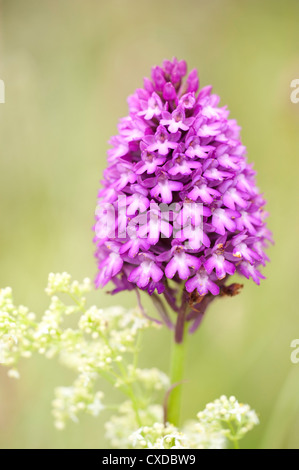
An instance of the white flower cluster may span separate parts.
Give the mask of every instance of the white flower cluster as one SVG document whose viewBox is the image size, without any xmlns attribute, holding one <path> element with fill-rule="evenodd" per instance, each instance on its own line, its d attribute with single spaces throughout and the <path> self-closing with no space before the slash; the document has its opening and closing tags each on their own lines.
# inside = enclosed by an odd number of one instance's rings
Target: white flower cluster
<svg viewBox="0 0 299 470">
<path fill-rule="evenodd" d="M 184 442 L 187 448 L 200 449 L 224 449 L 228 447 L 228 441 L 224 436 L 219 429 L 212 429 L 208 426 L 204 425 L 197 421 L 193 420 L 186 423 L 183 428 L 183 431 L 185 438 Z"/>
<path fill-rule="evenodd" d="M 165 425 L 162 423 L 157 422 L 150 426 L 145 426 L 139 429 L 130 435 L 129 438 L 132 448 L 137 448 L 168 449 L 179 449 L 186 448 L 188 443 L 186 437 L 173 425 L 168 423 Z"/>
<path fill-rule="evenodd" d="M 84 411 L 96 417 L 105 407 L 102 402 L 104 395 L 102 392 L 94 392 L 93 385 L 92 383 L 86 382 L 86 377 L 82 376 L 78 377 L 73 386 L 69 387 L 57 387 L 55 391 L 56 398 L 53 402 L 53 413 L 57 429 L 64 429 L 66 421 L 70 419 L 74 422 L 79 422 L 78 413 Z"/>
<path fill-rule="evenodd" d="M 18 308 L 14 306 L 12 298 L 12 289 L 8 287 L 0 290 L 0 363 L 1 363 L 10 367 L 9 375 L 12 377 L 18 378 L 18 373 L 14 366 L 21 357 L 30 357 L 32 353 L 32 349 L 31 347 L 34 341 L 35 315 L 27 308 L 21 305 Z"/>
<path fill-rule="evenodd" d="M 126 380 L 132 383 L 140 383 L 150 394 L 163 390 L 167 390 L 170 386 L 170 381 L 168 376 L 157 368 L 145 369 L 136 368 L 131 364 L 129 364 L 128 367 Z M 116 387 L 120 387 L 125 384 L 122 377 L 116 383 Z"/>
<path fill-rule="evenodd" d="M 113 307 L 103 310 L 95 306 L 87 307 L 86 295 L 93 289 L 90 280 L 86 279 L 81 283 L 72 280 L 68 273 L 50 274 L 46 293 L 51 297 L 49 306 L 39 322 L 29 309 L 23 306 L 16 307 L 13 302 L 11 288 L 0 289 L 0 363 L 9 367 L 9 376 L 16 378 L 20 377 L 16 367 L 20 359 L 30 357 L 34 351 L 51 358 L 57 356 L 64 365 L 77 373 L 73 385 L 56 388 L 53 403 L 53 413 L 57 429 L 63 429 L 68 419 L 78 423 L 79 412 L 85 412 L 97 417 L 103 410 L 116 409 L 117 413 L 106 422 L 106 436 L 113 448 L 142 448 L 171 449 L 190 448 L 213 449 L 226 448 L 230 440 L 237 447 L 239 440 L 258 423 L 258 418 L 248 405 L 242 405 L 233 397 L 229 398 L 223 397 L 207 405 L 204 411 L 198 413 L 198 421 L 190 421 L 181 430 L 168 423 L 163 424 L 163 407 L 155 402 L 160 393 L 159 401 L 162 402 L 162 392 L 170 388 L 170 382 L 168 376 L 156 368 L 142 369 L 138 367 L 138 355 L 140 348 L 142 331 L 148 328 L 158 328 L 157 324 L 144 317 L 139 309 L 128 311 L 121 307 Z M 103 403 L 104 395 L 98 388 L 99 379 L 103 379 L 124 394 L 126 400 L 121 404 Z M 78 314 L 76 327 L 68 327 L 68 315 Z"/>
<path fill-rule="evenodd" d="M 158 392 L 169 388 L 169 378 L 157 369 L 138 369 L 138 357 L 141 332 L 145 329 L 158 326 L 145 318 L 138 309 L 128 311 L 121 307 L 113 307 L 103 310 L 95 306 L 87 307 L 85 295 L 93 289 L 90 280 L 86 279 L 81 283 L 72 280 L 68 273 L 56 274 L 50 273 L 46 293 L 51 297 L 50 305 L 38 323 L 36 316 L 23 306 L 14 307 L 11 288 L 0 290 L 0 362 L 10 367 L 9 376 L 18 378 L 19 374 L 16 367 L 21 357 L 30 357 L 35 351 L 49 358 L 57 355 L 63 364 L 77 373 L 77 378 L 71 387 L 60 387 L 56 389 L 53 404 L 53 411 L 56 427 L 62 429 L 68 419 L 78 422 L 78 414 L 83 411 L 97 416 L 105 407 L 102 402 L 103 396 L 102 392 L 96 390 L 98 378 L 106 380 L 114 387 L 119 389 L 133 404 L 135 424 L 132 431 L 141 423 L 139 414 L 150 405 Z M 67 316 L 81 312 L 75 329 L 67 326 Z"/>
<path fill-rule="evenodd" d="M 259 420 L 255 411 L 251 409 L 249 405 L 239 403 L 233 395 L 229 399 L 225 396 L 221 396 L 220 399 L 215 400 L 213 403 L 209 403 L 203 411 L 199 412 L 197 416 L 201 425 L 203 425 L 206 429 L 210 429 L 215 432 L 220 432 L 227 439 L 233 442 L 237 446 L 238 441 L 242 439 L 246 433 L 252 430 L 254 426 L 259 425 Z"/>
<path fill-rule="evenodd" d="M 77 280 L 72 281 L 71 277 L 68 273 L 64 272 L 62 273 L 50 273 L 48 279 L 48 284 L 45 290 L 48 295 L 51 296 L 58 292 L 65 293 L 73 295 L 78 299 L 84 302 L 85 301 L 84 294 L 90 292 L 91 288 L 92 288 L 90 278 L 85 278 L 81 284 Z"/>
<path fill-rule="evenodd" d="M 131 401 L 125 401 L 118 409 L 116 414 L 112 416 L 105 424 L 106 436 L 112 447 L 122 449 L 133 448 L 131 435 L 132 436 L 138 427 L 133 406 Z M 139 417 L 142 425 L 151 427 L 156 422 L 163 422 L 163 408 L 159 405 L 152 404 L 139 410 Z"/>
<path fill-rule="evenodd" d="M 186 423 L 181 430 L 168 423 L 164 424 L 160 421 L 154 422 L 151 426 L 147 425 L 140 428 L 129 436 L 128 440 L 130 448 L 180 449 L 220 449 L 227 448 L 230 441 L 237 447 L 238 443 L 248 431 L 252 430 L 255 425 L 260 424 L 255 411 L 250 409 L 249 405 L 239 404 L 235 397 L 228 398 L 223 395 L 221 398 L 207 405 L 204 411 L 197 414 L 198 421 L 191 421 Z M 115 425 L 120 424 L 115 420 L 107 425 L 109 432 L 109 438 L 113 437 L 112 432 L 113 428 L 112 423 Z M 121 427 L 118 430 L 118 439 L 119 435 Z"/>
</svg>

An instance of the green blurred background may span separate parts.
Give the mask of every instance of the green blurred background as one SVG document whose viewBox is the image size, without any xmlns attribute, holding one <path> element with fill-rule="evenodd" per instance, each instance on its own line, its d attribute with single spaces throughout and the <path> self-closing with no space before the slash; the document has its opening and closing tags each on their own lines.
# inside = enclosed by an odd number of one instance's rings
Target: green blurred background
<svg viewBox="0 0 299 470">
<path fill-rule="evenodd" d="M 258 183 L 268 201 L 269 223 L 277 244 L 269 250 L 271 261 L 265 271 L 267 278 L 259 288 L 252 282 L 246 282 L 242 295 L 232 299 L 221 299 L 212 306 L 200 330 L 190 338 L 183 400 L 183 417 L 190 418 L 208 402 L 223 394 L 233 394 L 256 409 L 262 424 L 242 442 L 245 447 L 299 448 L 299 367 L 290 362 L 291 340 L 299 337 L 299 318 L 297 294 L 298 270 L 298 238 L 299 106 L 290 102 L 290 82 L 299 76 L 299 0 L 272 1 L 168 0 L 1 0 L 0 5 L 0 78 L 6 83 L 6 103 L 0 106 L 0 286 L 13 286 L 16 302 L 28 305 L 37 313 L 47 306 L 47 299 L 43 292 L 49 271 L 68 271 L 77 279 L 95 275 L 91 229 L 99 181 L 106 164 L 107 140 L 115 133 L 118 119 L 127 113 L 126 97 L 142 84 L 143 76 L 150 75 L 150 67 L 174 56 L 187 61 L 190 68 L 198 68 L 202 86 L 210 83 L 242 127 L 243 142 L 248 148 L 248 157 L 258 172 Z M 6 370 L 0 368 L 0 448 L 82 448 L 105 447 L 103 420 L 83 417 L 80 425 L 70 424 L 64 432 L 57 432 L 52 425 L 51 402 L 55 385 L 71 385 L 72 376 L 54 361 L 35 358 L 22 364 L 20 382 L 7 379 Z M 143 364 L 168 370 L 170 334 L 164 330 L 146 335 L 142 360 Z M 135 296 L 127 294 L 111 297 L 101 290 L 93 295 L 99 306 L 122 304 L 129 306 L 135 305 Z"/>
</svg>

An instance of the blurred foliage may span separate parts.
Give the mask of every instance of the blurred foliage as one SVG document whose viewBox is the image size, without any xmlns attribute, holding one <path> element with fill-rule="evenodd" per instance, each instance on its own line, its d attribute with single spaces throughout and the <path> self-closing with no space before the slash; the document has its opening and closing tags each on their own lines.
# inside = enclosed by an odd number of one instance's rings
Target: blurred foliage
<svg viewBox="0 0 299 470">
<path fill-rule="evenodd" d="M 1 0 L 0 5 L 0 77 L 6 83 L 6 103 L 0 106 L 0 286 L 13 286 L 16 301 L 39 311 L 45 306 L 46 296 L 41 294 L 49 271 L 69 271 L 75 277 L 93 276 L 95 272 L 91 229 L 99 182 L 106 163 L 107 140 L 115 133 L 118 119 L 127 113 L 126 96 L 142 83 L 142 77 L 149 75 L 151 66 L 174 56 L 187 60 L 190 68 L 198 68 L 202 85 L 211 84 L 243 128 L 242 137 L 248 149 L 248 157 L 258 171 L 258 182 L 268 200 L 269 222 L 277 245 L 270 250 L 271 262 L 264 271 L 268 279 L 259 287 L 248 281 L 240 297 L 215 302 L 200 330 L 190 339 L 184 395 L 183 414 L 186 419 L 221 394 L 236 395 L 259 412 L 261 424 L 244 442 L 247 447 L 270 447 L 299 448 L 298 428 L 299 406 L 299 367 L 290 362 L 290 341 L 299 336 L 298 309 L 296 299 L 299 257 L 296 247 L 299 231 L 298 208 L 299 136 L 299 106 L 290 102 L 290 81 L 299 77 L 298 27 L 299 5 L 297 0 L 281 2 L 250 0 L 187 0 L 184 4 L 176 0 L 109 0 Z M 103 436 L 103 419 L 84 418 L 79 426 L 74 424 L 61 433 L 54 429 L 50 412 L 53 389 L 57 383 L 68 386 L 73 379 L 58 366 L 40 358 L 23 364 L 21 381 L 6 378 L 6 371 L 0 368 L 0 448 L 81 448 L 104 447 L 108 445 Z M 143 363 L 149 367 L 155 366 L 168 371 L 170 335 L 166 330 L 147 335 L 144 346 Z M 99 290 L 93 297 L 99 306 L 117 305 L 133 306 L 136 301 L 134 295 L 124 294 L 112 297 Z M 151 302 L 145 298 L 144 302 L 150 310 Z"/>
</svg>

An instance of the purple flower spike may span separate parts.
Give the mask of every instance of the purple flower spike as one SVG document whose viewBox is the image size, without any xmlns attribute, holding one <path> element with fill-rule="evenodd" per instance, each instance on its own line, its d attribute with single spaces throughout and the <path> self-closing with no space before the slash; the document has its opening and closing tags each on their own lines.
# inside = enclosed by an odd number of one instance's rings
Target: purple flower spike
<svg viewBox="0 0 299 470">
<path fill-rule="evenodd" d="M 198 72 L 194 69 L 187 75 L 186 61 L 164 60 L 162 67 L 157 66 L 152 69 L 151 79 L 145 78 L 143 88 L 138 89 L 128 99 L 129 115 L 120 120 L 118 135 L 111 138 L 110 143 L 112 147 L 108 152 L 108 166 L 104 173 L 103 188 L 99 194 L 99 203 L 94 227 L 98 273 L 95 286 L 104 286 L 111 280 L 115 285 L 114 293 L 123 290 L 141 289 L 153 296 L 166 324 L 170 325 L 169 317 L 162 312 L 163 304 L 159 296 L 163 296 L 168 305 L 177 313 L 176 340 L 181 341 L 184 321 L 192 322 L 190 332 L 197 328 L 207 307 L 216 296 L 235 295 L 241 286 L 235 283 L 227 285 L 227 281 L 235 272 L 259 284 L 264 277 L 259 270 L 269 260 L 264 251 L 273 238 L 265 223 L 264 200 L 256 187 L 255 172 L 246 160 L 246 149 L 240 142 L 240 129 L 235 120 L 229 119 L 228 108 L 219 106 L 220 97 L 212 93 L 212 86 L 207 86 L 199 90 Z"/>
</svg>

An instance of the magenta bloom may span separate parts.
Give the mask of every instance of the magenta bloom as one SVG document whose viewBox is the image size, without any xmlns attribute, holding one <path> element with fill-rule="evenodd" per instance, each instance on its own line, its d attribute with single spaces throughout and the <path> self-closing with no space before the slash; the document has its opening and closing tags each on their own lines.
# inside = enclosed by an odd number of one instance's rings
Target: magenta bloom
<svg viewBox="0 0 299 470">
<path fill-rule="evenodd" d="M 246 149 L 240 141 L 240 129 L 235 120 L 229 119 L 227 107 L 219 107 L 219 97 L 211 93 L 211 86 L 205 87 L 198 92 L 199 82 L 196 70 L 191 71 L 184 82 L 187 71 L 186 62 L 173 59 L 153 68 L 151 80 L 144 78 L 144 88 L 138 89 L 128 100 L 130 114 L 119 122 L 119 134 L 110 140 L 112 147 L 108 152 L 108 166 L 104 173 L 103 188 L 100 192 L 95 228 L 96 256 L 98 263 L 97 287 L 101 287 L 111 281 L 115 284 L 115 292 L 139 288 L 148 292 L 162 306 L 159 294 L 163 294 L 167 302 L 178 315 L 176 336 L 179 341 L 182 321 L 192 321 L 191 331 L 197 328 L 208 304 L 218 295 L 234 295 L 240 285 L 234 284 L 227 286 L 227 280 L 236 272 L 259 283 L 264 277 L 259 270 L 268 259 L 264 251 L 271 239 L 271 234 L 265 224 L 264 200 L 256 187 L 255 172 L 246 159 Z M 178 304 L 177 293 L 183 285 L 183 302 Z M 109 228 L 103 236 L 103 226 L 108 220 Z M 111 210 L 102 210 L 109 203 Z"/>
</svg>

